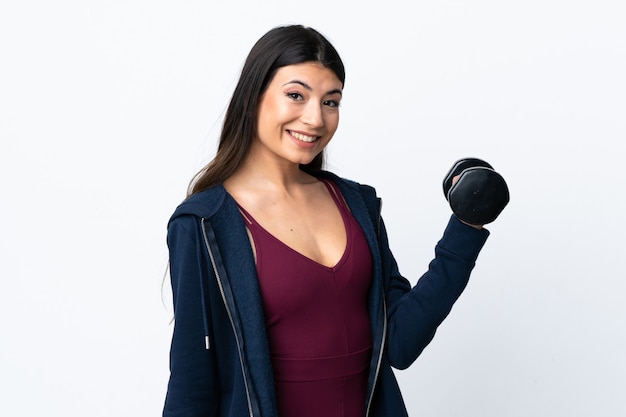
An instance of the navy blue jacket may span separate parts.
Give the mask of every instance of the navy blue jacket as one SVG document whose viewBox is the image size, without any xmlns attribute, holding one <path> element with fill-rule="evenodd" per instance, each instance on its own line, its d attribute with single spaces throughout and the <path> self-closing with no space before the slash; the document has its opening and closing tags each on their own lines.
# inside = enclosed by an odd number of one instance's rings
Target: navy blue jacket
<svg viewBox="0 0 626 417">
<path fill-rule="evenodd" d="M 223 417 L 273 417 L 277 416 L 272 369 L 253 254 L 242 217 L 234 201 L 221 185 L 190 196 L 177 208 L 168 225 L 168 240 L 175 321 L 170 354 L 170 379 L 163 413 L 164 417 L 218 416 Z M 340 178 L 325 172 L 320 174 L 336 183 L 366 238 L 372 255 L 373 275 L 368 300 L 372 339 L 372 355 L 368 382 L 367 415 L 373 417 L 399 417 L 408 415 L 391 367 L 404 369 L 411 365 L 432 339 L 439 324 L 443 321 L 466 286 L 477 257 L 489 234 L 487 230 L 477 230 L 462 223 L 453 215 L 435 249 L 435 257 L 430 263 L 427 271 L 412 289 L 408 280 L 401 276 L 389 247 L 384 224 L 380 216 L 380 201 L 373 188 Z"/>
</svg>

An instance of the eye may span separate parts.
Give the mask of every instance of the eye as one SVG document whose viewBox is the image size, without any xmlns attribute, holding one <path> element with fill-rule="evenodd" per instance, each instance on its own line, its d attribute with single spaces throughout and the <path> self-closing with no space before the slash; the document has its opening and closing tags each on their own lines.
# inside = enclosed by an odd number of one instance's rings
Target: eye
<svg viewBox="0 0 626 417">
<path fill-rule="evenodd" d="M 323 102 L 324 105 L 330 107 L 336 108 L 340 106 L 340 102 L 337 100 L 327 100 Z"/>
<path fill-rule="evenodd" d="M 294 101 L 302 101 L 303 99 L 303 95 L 298 92 L 286 92 L 285 95 L 289 98 Z"/>
</svg>

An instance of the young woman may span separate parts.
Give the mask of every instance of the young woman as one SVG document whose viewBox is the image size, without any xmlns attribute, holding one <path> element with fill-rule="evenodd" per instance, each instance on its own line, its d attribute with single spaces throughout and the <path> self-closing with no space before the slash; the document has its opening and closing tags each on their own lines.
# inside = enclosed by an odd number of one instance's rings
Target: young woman
<svg viewBox="0 0 626 417">
<path fill-rule="evenodd" d="M 273 28 L 252 47 L 226 113 L 217 156 L 191 181 L 188 198 L 177 208 L 167 227 L 175 318 L 170 361 L 171 373 L 163 416 L 387 417 L 408 415 L 391 368 L 405 369 L 419 356 L 467 284 L 471 270 L 489 233 L 484 229 L 468 226 L 452 216 L 435 250 L 436 257 L 414 288 L 398 271 L 380 215 L 380 200 L 373 189 L 322 170 L 323 151 L 337 129 L 345 70 L 336 49 L 317 31 L 299 25 Z"/>
</svg>

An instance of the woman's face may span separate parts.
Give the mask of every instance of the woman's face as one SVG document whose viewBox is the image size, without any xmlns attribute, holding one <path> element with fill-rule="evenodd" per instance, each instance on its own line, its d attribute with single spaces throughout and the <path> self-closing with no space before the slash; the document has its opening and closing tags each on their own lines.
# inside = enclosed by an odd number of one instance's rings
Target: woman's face
<svg viewBox="0 0 626 417">
<path fill-rule="evenodd" d="M 339 118 L 339 104 L 342 97 L 342 84 L 333 71 L 316 62 L 307 62 L 279 68 L 260 99 L 257 117 L 257 135 L 252 147 L 252 152 L 260 152 L 276 160 L 298 164 L 308 164 L 320 153 L 329 142 L 337 129 Z"/>
</svg>

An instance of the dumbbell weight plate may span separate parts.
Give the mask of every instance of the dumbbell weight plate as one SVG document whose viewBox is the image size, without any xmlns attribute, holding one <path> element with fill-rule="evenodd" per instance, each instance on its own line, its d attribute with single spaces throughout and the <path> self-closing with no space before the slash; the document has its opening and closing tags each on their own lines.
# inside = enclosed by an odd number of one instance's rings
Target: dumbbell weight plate
<svg viewBox="0 0 626 417">
<path fill-rule="evenodd" d="M 448 199 L 448 195 L 449 191 L 452 186 L 452 181 L 455 176 L 460 175 L 462 171 L 468 168 L 473 167 L 483 167 L 493 169 L 491 165 L 485 161 L 477 158 L 465 158 L 461 159 L 454 163 L 452 167 L 444 179 L 443 184 L 443 190 L 445 198 Z"/>
<path fill-rule="evenodd" d="M 470 224 L 483 225 L 494 221 L 509 202 L 509 190 L 503 177 L 492 169 L 484 166 L 473 166 L 462 171 L 457 182 L 448 191 L 447 198 L 453 211 L 458 218 Z"/>
</svg>

